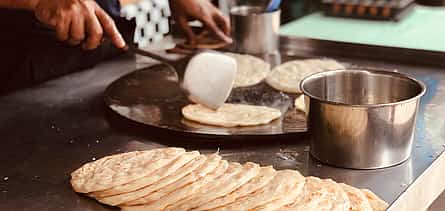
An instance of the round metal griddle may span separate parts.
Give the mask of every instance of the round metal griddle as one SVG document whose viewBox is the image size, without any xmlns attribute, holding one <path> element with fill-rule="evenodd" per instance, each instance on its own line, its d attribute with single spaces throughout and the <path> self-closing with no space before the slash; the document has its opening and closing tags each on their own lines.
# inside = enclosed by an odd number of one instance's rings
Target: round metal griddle
<svg viewBox="0 0 445 211">
<path fill-rule="evenodd" d="M 181 108 L 191 103 L 180 88 L 178 75 L 169 65 L 159 64 L 130 73 L 113 82 L 105 91 L 105 101 L 107 106 L 115 112 L 124 117 L 142 124 L 149 126 L 191 134 L 218 135 L 272 135 L 298 133 L 307 132 L 305 113 L 295 110 L 294 104 L 295 96 L 282 93 L 273 89 L 263 82 L 254 86 L 243 88 L 235 88 L 232 92 L 228 100 L 229 103 L 238 103 L 254 105 L 261 105 L 280 109 L 284 115 L 280 118 L 266 125 L 246 127 L 239 127 L 229 128 L 206 125 L 183 118 L 181 112 Z"/>
</svg>

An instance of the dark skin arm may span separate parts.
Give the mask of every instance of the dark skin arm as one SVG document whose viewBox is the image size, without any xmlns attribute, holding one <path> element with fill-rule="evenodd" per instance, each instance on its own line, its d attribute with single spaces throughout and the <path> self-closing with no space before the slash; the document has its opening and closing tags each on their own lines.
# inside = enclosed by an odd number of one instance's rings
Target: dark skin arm
<svg viewBox="0 0 445 211">
<path fill-rule="evenodd" d="M 74 46 L 81 44 L 83 49 L 90 50 L 97 48 L 100 44 L 103 36 L 107 36 L 117 48 L 121 48 L 125 47 L 125 42 L 111 17 L 93 0 L 19 0 L 0 0 L 0 7 L 18 9 L 32 10 L 39 21 L 56 32 L 56 36 L 59 41 L 66 42 Z"/>
<path fill-rule="evenodd" d="M 84 49 L 89 50 L 96 49 L 105 35 L 117 48 L 125 48 L 126 44 L 111 17 L 93 0 L 0 0 L 0 7 L 16 9 L 23 9 L 33 11 L 40 22 L 55 30 L 57 39 L 60 41 L 66 42 L 74 46 L 81 45 Z M 221 39 L 228 43 L 233 42 L 229 36 L 230 26 L 228 19 L 222 15 L 220 11 L 216 8 L 207 0 L 170 0 L 173 16 L 187 35 L 191 43 L 195 43 L 195 36 L 187 23 L 188 19 L 195 19 L 199 20 L 216 35 Z M 138 0 L 121 0 L 123 4 L 129 1 L 133 2 Z"/>
</svg>

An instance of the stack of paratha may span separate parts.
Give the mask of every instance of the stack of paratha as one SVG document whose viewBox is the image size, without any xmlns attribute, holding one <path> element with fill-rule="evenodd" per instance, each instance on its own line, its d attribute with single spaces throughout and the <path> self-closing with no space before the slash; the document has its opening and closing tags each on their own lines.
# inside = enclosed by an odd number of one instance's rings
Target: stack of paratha
<svg viewBox="0 0 445 211">
<path fill-rule="evenodd" d="M 277 171 L 270 167 L 261 167 L 257 164 L 249 162 L 242 164 L 223 160 L 218 154 L 202 155 L 196 151 L 187 152 L 181 148 L 162 148 L 153 150 L 132 152 L 108 156 L 93 162 L 86 164 L 72 173 L 71 183 L 74 191 L 88 195 L 107 205 L 118 206 L 127 211 L 150 210 L 302 210 L 357 210 L 386 210 L 387 204 L 370 191 L 362 190 L 343 184 L 339 184 L 329 179 L 321 179 L 313 177 L 303 177 L 298 171 L 290 170 Z"/>
</svg>

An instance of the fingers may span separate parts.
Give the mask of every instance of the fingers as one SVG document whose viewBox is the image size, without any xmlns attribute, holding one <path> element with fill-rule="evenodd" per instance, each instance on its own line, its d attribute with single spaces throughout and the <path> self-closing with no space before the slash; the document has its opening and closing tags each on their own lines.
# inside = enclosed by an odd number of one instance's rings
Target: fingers
<svg viewBox="0 0 445 211">
<path fill-rule="evenodd" d="M 228 35 L 228 36 L 230 35 L 231 27 L 229 18 L 225 16 L 220 12 L 218 12 L 214 14 L 213 18 L 217 25 L 223 30 L 224 34 Z"/>
<path fill-rule="evenodd" d="M 202 22 L 218 37 L 222 40 L 227 43 L 231 43 L 234 41 L 227 35 L 226 35 L 216 23 L 213 18 L 214 17 L 206 17 L 208 18 L 203 18 Z M 229 30 L 228 28 L 227 30 Z"/>
<path fill-rule="evenodd" d="M 114 45 L 118 48 L 123 48 L 127 45 L 126 44 L 122 36 L 118 30 L 112 18 L 104 11 L 100 8 L 98 7 L 95 12 L 98 19 L 102 26 L 104 34 L 109 37 L 109 38 Z"/>
<path fill-rule="evenodd" d="M 78 18 L 73 18 L 70 29 L 70 37 L 68 41 L 69 44 L 75 46 L 79 45 L 85 38 L 85 22 L 83 18 L 81 17 L 76 17 Z"/>
<path fill-rule="evenodd" d="M 92 15 L 85 24 L 86 29 L 88 36 L 88 37 L 84 43 L 82 44 L 82 48 L 86 50 L 92 50 L 98 47 L 101 43 L 101 42 L 103 35 L 103 30 L 101 25 L 99 21 L 96 16 Z"/>
<path fill-rule="evenodd" d="M 185 16 L 181 16 L 177 18 L 178 23 L 181 28 L 185 33 L 188 39 L 189 43 L 191 46 L 195 46 L 197 42 L 196 39 L 196 37 L 191 27 L 189 26 L 187 18 Z"/>
<path fill-rule="evenodd" d="M 56 36 L 57 40 L 64 42 L 68 40 L 69 38 L 69 33 L 71 22 L 71 20 L 69 19 L 60 19 L 56 24 L 55 28 L 56 32 Z"/>
</svg>

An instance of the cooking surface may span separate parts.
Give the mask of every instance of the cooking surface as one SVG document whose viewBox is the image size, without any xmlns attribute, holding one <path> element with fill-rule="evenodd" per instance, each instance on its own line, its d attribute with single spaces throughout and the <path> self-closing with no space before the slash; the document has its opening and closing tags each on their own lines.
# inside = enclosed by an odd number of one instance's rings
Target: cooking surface
<svg viewBox="0 0 445 211">
<path fill-rule="evenodd" d="M 105 93 L 105 101 L 109 108 L 121 115 L 134 121 L 150 126 L 191 134 L 224 135 L 270 135 L 285 134 L 303 132 L 307 130 L 305 117 L 304 113 L 295 109 L 294 105 L 295 95 L 289 95 L 275 90 L 267 85 L 263 82 L 254 86 L 242 88 L 237 88 L 233 89 L 228 100 L 229 103 L 237 103 L 266 106 L 278 109 L 284 114 L 281 118 L 273 121 L 269 124 L 265 125 L 245 127 L 236 127 L 228 128 L 206 125 L 183 118 L 181 112 L 181 108 L 191 103 L 180 89 L 179 80 L 175 70 L 166 65 L 156 65 L 136 71 L 125 76 L 112 83 L 107 89 Z"/>
<path fill-rule="evenodd" d="M 272 165 L 279 169 L 287 168 L 300 170 L 303 174 L 335 179 L 358 187 L 369 188 L 390 203 L 394 202 L 402 192 L 407 191 L 418 177 L 441 155 L 445 148 L 445 120 L 442 113 L 445 108 L 445 73 L 437 68 L 421 66 L 408 66 L 377 61 L 369 61 L 344 58 L 335 58 L 342 62 L 379 68 L 394 69 L 411 74 L 428 85 L 428 90 L 422 101 L 417 122 L 416 136 L 412 158 L 403 164 L 391 168 L 376 170 L 354 170 L 335 168 L 318 163 L 309 156 L 307 139 L 303 136 L 285 136 L 214 138 L 204 136 L 188 137 L 172 132 L 167 132 L 131 124 L 108 110 L 103 101 L 103 92 L 111 82 L 137 68 L 133 59 L 125 58 L 101 65 L 89 70 L 54 80 L 30 89 L 17 92 L 0 98 L 0 133 L 2 144 L 0 151 L 0 210 L 114 210 L 73 192 L 69 184 L 69 174 L 84 163 L 108 155 L 121 152 L 167 146 L 183 146 L 189 150 L 198 149 L 202 152 L 214 152 L 218 150 L 225 159 L 242 162 L 251 161 L 266 165 Z M 429 184 L 435 184 L 433 180 L 428 180 Z M 195 141 L 204 138 L 205 142 Z"/>
</svg>

